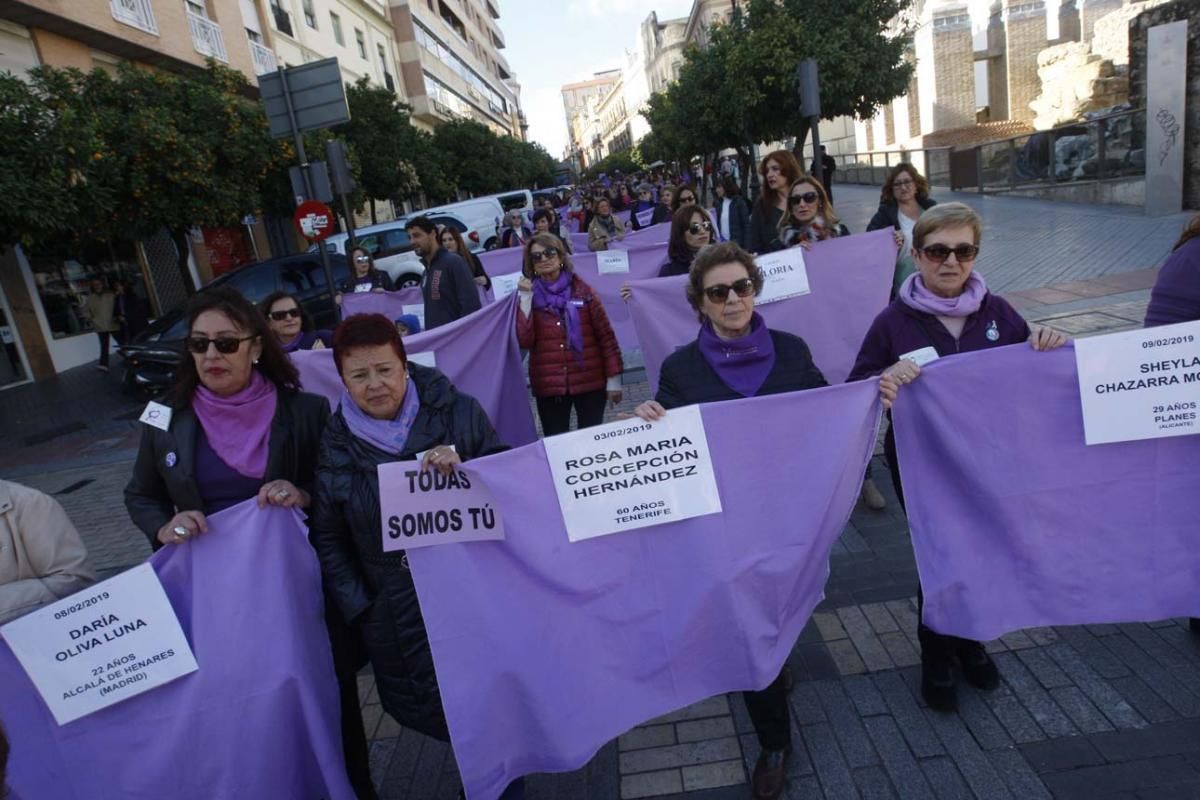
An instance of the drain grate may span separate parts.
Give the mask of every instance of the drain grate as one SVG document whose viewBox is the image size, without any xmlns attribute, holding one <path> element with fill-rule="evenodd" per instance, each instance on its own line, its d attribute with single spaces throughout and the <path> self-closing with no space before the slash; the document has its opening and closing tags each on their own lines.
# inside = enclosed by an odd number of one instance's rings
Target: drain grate
<svg viewBox="0 0 1200 800">
<path fill-rule="evenodd" d="M 55 493 L 55 495 L 65 495 L 76 491 L 96 481 L 94 480 L 96 479 L 88 478 L 76 482 L 66 487 Z"/>
<path fill-rule="evenodd" d="M 22 444 L 26 446 L 34 446 L 43 444 L 59 437 L 87 429 L 87 424 L 80 422 L 73 422 L 64 425 L 49 429 L 22 439 Z"/>
</svg>

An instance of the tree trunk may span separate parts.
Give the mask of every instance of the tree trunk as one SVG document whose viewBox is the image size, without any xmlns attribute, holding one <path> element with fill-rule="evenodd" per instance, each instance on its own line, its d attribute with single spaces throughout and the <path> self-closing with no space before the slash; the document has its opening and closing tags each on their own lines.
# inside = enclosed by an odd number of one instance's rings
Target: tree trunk
<svg viewBox="0 0 1200 800">
<path fill-rule="evenodd" d="M 793 153 L 799 162 L 803 171 L 808 174 L 811 164 L 805 164 L 803 152 L 805 144 L 808 138 L 811 126 L 808 118 L 801 118 L 800 126 L 798 130 L 795 144 L 793 148 Z"/>
<path fill-rule="evenodd" d="M 177 249 L 177 263 L 183 285 L 188 296 L 193 295 L 197 290 L 189 269 L 190 244 L 186 227 L 179 227 L 170 230 L 171 237 Z"/>
<path fill-rule="evenodd" d="M 375 198 L 370 198 L 370 203 L 371 221 L 372 225 L 377 224 L 376 205 Z"/>
</svg>

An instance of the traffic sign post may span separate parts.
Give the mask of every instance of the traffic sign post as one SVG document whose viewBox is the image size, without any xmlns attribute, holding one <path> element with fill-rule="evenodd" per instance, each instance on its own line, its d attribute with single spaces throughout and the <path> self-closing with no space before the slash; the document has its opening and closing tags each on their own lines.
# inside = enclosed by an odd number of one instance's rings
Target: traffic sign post
<svg viewBox="0 0 1200 800">
<path fill-rule="evenodd" d="M 817 62 L 811 58 L 800 61 L 796 69 L 797 83 L 801 106 L 801 116 L 811 120 L 810 124 L 813 140 L 813 161 L 820 164 L 820 145 L 819 122 L 821 111 L 819 83 Z M 820 169 L 815 177 L 821 180 Z M 800 146 L 801 155 L 803 150 L 801 141 Z M 805 172 L 811 172 L 810 168 Z"/>
<path fill-rule="evenodd" d="M 294 221 L 300 234 L 310 242 L 320 242 L 333 232 L 334 222 L 334 216 L 332 210 L 323 203 L 313 200 L 308 200 L 299 205 L 294 215 Z"/>
</svg>

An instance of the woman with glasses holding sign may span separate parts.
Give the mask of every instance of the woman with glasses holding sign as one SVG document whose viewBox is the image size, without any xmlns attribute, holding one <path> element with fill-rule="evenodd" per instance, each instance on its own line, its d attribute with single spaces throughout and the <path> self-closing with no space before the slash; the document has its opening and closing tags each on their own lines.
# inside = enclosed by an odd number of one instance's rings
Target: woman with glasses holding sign
<svg viewBox="0 0 1200 800">
<path fill-rule="evenodd" d="M 982 276 L 973 269 L 980 247 L 982 220 L 970 207 L 960 203 L 949 203 L 927 210 L 914 226 L 912 256 L 918 271 L 904 281 L 895 300 L 876 318 L 864 339 L 848 381 L 880 376 L 880 391 L 885 407 L 890 408 L 900 387 L 917 379 L 924 364 L 942 357 L 1023 342 L 1042 352 L 1065 344 L 1068 338 L 1048 328 L 1031 328 L 1016 310 L 1003 299 L 989 292 Z M 921 622 L 918 629 L 922 660 L 922 695 L 932 709 L 950 711 L 958 707 L 953 667 L 958 664 L 968 684 L 983 690 L 995 689 L 1000 677 L 982 643 L 936 632 Z M 905 506 L 894 433 L 889 426 L 885 439 L 885 450 L 898 500 Z M 919 612 L 923 605 L 923 593 L 918 589 Z"/>
<path fill-rule="evenodd" d="M 259 308 L 265 318 L 270 330 L 286 354 L 300 350 L 324 349 L 331 345 L 331 332 L 326 330 L 311 330 L 311 326 L 298 301 L 289 293 L 280 291 L 270 294 L 260 303 Z"/>
<path fill-rule="evenodd" d="M 565 253 L 557 236 L 537 233 L 527 244 L 524 255 L 523 276 L 518 285 L 520 305 L 517 322 L 517 334 L 520 347 L 530 350 L 529 366 L 530 378 L 544 437 L 569 431 L 571 408 L 575 409 L 579 429 L 602 424 L 606 401 L 617 405 L 622 397 L 621 382 L 623 367 L 620 347 L 599 297 L 574 271 L 570 255 Z"/>
<path fill-rule="evenodd" d="M 913 228 L 924 210 L 936 205 L 936 201 L 929 197 L 929 183 L 910 163 L 900 163 L 891 169 L 881 191 L 881 201 L 878 209 L 868 224 L 866 231 L 893 228 L 895 240 L 899 250 L 893 282 L 893 295 L 906 278 L 916 270 L 911 254 L 913 245 L 912 236 Z"/>
<path fill-rule="evenodd" d="M 342 300 L 342 294 L 352 293 L 392 291 L 394 287 L 390 278 L 385 272 L 376 268 L 371 254 L 365 249 L 361 247 L 355 247 L 350 250 L 349 255 L 351 270 L 351 276 L 339 286 L 335 299 L 339 305 Z"/>
<path fill-rule="evenodd" d="M 692 263 L 701 249 L 715 241 L 715 233 L 713 225 L 705 211 L 695 204 L 682 207 L 677 211 L 672 219 L 668 245 L 668 257 L 659 270 L 658 277 L 665 277 L 688 274 Z M 628 281 L 621 286 L 620 293 L 623 300 L 628 302 L 633 293 Z"/>
<path fill-rule="evenodd" d="M 697 340 L 677 350 L 662 363 L 656 399 L 641 403 L 633 413 L 649 422 L 662 419 L 673 407 L 804 390 L 828 385 L 804 341 L 793 334 L 768 329 L 761 315 L 754 311 L 755 297 L 762 290 L 764 279 L 752 256 L 730 241 L 704 248 L 692 263 L 686 287 L 686 297 L 702 322 Z M 778 798 L 786 785 L 786 770 L 791 751 L 790 721 L 786 669 L 764 690 L 744 692 L 746 705 L 762 749 L 752 777 L 755 798 Z"/>
<path fill-rule="evenodd" d="M 808 176 L 802 176 L 789 187 L 787 198 L 787 212 L 781 216 L 778 227 L 778 240 L 772 244 L 772 249 L 784 249 L 796 246 L 809 247 L 816 242 L 838 237 L 850 235 L 850 231 L 839 219 L 820 182 Z"/>
<path fill-rule="evenodd" d="M 143 417 L 145 424 L 132 478 L 124 490 L 128 514 L 155 547 L 183 545 L 207 532 L 207 516 L 255 497 L 260 506 L 310 508 L 315 485 L 317 454 L 330 409 L 324 397 L 301 392 L 298 373 L 259 311 L 236 290 L 221 287 L 196 294 L 187 305 L 188 334 L 185 343 L 188 353 L 181 363 L 167 404 L 152 403 Z M 342 739 L 350 780 L 360 798 L 374 798 L 355 675 L 366 661 L 356 637 L 333 613 L 326 614 L 340 691 Z M 314 587 L 297 587 L 298 591 L 318 590 Z"/>
</svg>

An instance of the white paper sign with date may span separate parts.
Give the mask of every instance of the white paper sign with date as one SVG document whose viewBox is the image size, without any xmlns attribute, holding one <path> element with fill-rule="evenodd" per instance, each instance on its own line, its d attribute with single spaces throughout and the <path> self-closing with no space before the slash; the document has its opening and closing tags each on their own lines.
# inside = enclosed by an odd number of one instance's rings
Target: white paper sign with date
<svg viewBox="0 0 1200 800">
<path fill-rule="evenodd" d="M 573 542 L 722 511 L 699 406 L 689 406 L 670 410 L 664 419 L 653 423 L 634 418 L 543 439 L 569 540 Z"/>
<path fill-rule="evenodd" d="M 60 726 L 99 710 L 162 685 L 199 669 L 190 647 L 154 569 L 148 564 L 142 564 L 74 595 L 30 613 L 0 628 L 0 633 L 32 681 Z"/>
<path fill-rule="evenodd" d="M 1200 433 L 1200 321 L 1079 339 L 1074 343 L 1087 445 L 1178 436 Z"/>
</svg>

